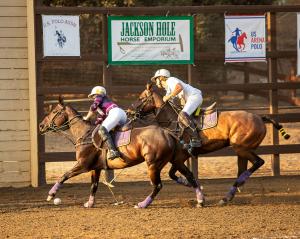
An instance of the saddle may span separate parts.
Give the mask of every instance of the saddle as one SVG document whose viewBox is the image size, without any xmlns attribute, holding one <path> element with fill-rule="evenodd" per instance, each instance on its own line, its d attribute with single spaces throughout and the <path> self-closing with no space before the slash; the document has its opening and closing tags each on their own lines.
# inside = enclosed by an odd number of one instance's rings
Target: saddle
<svg viewBox="0 0 300 239">
<path fill-rule="evenodd" d="M 127 119 L 127 121 L 125 122 L 126 123 L 120 126 L 119 125 L 115 127 L 114 131 L 124 132 L 125 131 L 131 130 L 133 128 L 132 121 L 131 121 Z"/>
<path fill-rule="evenodd" d="M 118 128 L 117 127 L 112 131 L 111 135 L 114 141 L 116 148 L 130 144 L 131 134 L 132 129 L 132 125 L 129 122 L 124 125 Z M 92 133 L 92 140 L 94 147 L 95 147 L 99 150 L 101 150 L 106 149 L 106 148 L 102 139 L 98 133 L 99 127 L 101 126 L 100 124 L 96 126 Z"/>
<path fill-rule="evenodd" d="M 198 107 L 195 111 L 192 116 L 192 119 L 197 129 L 202 130 L 208 129 L 216 126 L 218 122 L 218 115 L 216 106 L 216 102 L 205 108 L 202 108 Z"/>
</svg>

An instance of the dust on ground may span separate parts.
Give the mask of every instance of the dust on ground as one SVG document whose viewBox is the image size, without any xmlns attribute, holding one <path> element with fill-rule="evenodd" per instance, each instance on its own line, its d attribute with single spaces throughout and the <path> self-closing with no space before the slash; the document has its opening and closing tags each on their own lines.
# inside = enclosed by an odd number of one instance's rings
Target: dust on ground
<svg viewBox="0 0 300 239">
<path fill-rule="evenodd" d="M 206 208 L 195 208 L 195 194 L 193 189 L 179 185 L 171 181 L 163 181 L 164 186 L 154 202 L 146 209 L 134 209 L 133 205 L 142 200 L 151 192 L 152 186 L 147 181 L 131 182 L 117 182 L 113 190 L 118 201 L 124 200 L 124 204 L 117 206 L 112 205 L 115 201 L 106 186 L 100 184 L 96 197 L 96 208 L 88 209 L 83 208 L 83 203 L 88 200 L 89 190 L 89 184 L 82 183 L 66 184 L 59 192 L 57 196 L 62 199 L 62 205 L 56 206 L 51 202 L 45 202 L 50 185 L 43 186 L 38 188 L 0 188 L 0 232 L 1 238 L 214 238 L 239 238 L 280 239 L 284 238 L 291 239 L 300 238 L 300 176 L 285 176 L 281 177 L 269 177 L 251 178 L 229 206 L 219 207 L 217 202 L 225 195 L 234 179 L 205 179 L 201 180 L 206 198 Z"/>
</svg>

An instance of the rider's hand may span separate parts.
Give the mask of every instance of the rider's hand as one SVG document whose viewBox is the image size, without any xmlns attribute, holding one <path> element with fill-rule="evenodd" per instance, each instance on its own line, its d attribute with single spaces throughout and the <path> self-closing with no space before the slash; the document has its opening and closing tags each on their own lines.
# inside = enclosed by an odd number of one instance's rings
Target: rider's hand
<svg viewBox="0 0 300 239">
<path fill-rule="evenodd" d="M 168 96 L 164 96 L 163 99 L 164 102 L 166 102 L 171 98 Z"/>
</svg>

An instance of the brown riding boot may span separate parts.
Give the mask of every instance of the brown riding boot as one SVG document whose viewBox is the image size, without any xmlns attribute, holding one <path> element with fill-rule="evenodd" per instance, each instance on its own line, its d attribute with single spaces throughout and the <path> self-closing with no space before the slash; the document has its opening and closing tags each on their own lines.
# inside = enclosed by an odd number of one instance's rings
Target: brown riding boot
<svg viewBox="0 0 300 239">
<path fill-rule="evenodd" d="M 118 157 L 122 157 L 121 156 L 119 152 L 116 148 L 115 146 L 112 138 L 108 131 L 107 131 L 105 127 L 101 126 L 100 125 L 99 131 L 98 131 L 102 139 L 106 144 L 109 150 L 108 151 L 107 158 L 108 160 L 112 160 Z"/>
</svg>

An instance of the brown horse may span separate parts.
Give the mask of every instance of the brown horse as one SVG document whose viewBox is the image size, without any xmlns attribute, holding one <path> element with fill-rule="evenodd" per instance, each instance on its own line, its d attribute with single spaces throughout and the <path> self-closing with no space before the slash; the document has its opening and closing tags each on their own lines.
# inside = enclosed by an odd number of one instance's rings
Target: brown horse
<svg viewBox="0 0 300 239">
<path fill-rule="evenodd" d="M 92 171 L 91 180 L 91 193 L 88 201 L 83 205 L 86 207 L 93 207 L 95 202 L 95 194 L 97 190 L 101 169 L 120 169 L 133 166 L 141 163 L 145 161 L 148 167 L 148 172 L 153 189 L 150 195 L 143 201 L 137 204 L 136 208 L 145 208 L 150 205 L 162 187 L 160 173 L 163 167 L 169 162 L 176 165 L 176 168 L 187 178 L 188 183 L 180 178 L 178 178 L 177 182 L 186 185 L 191 185 L 195 189 L 198 206 L 202 206 L 204 198 L 199 186 L 193 175 L 180 159 L 188 157 L 185 153 L 181 151 L 176 141 L 166 130 L 154 125 L 143 127 L 133 128 L 131 134 L 131 140 L 128 145 L 119 147 L 122 158 L 118 158 L 111 160 L 105 161 L 102 151 L 96 148 L 91 141 L 91 135 L 94 128 L 89 121 L 84 121 L 79 113 L 69 105 L 64 105 L 62 98 L 55 107 L 43 120 L 39 125 L 40 132 L 43 134 L 50 131 L 55 132 L 59 132 L 70 128 L 70 133 L 75 140 L 76 156 L 77 164 L 71 170 L 66 172 L 56 183 L 49 192 L 47 200 L 49 201 L 54 198 L 57 192 L 62 186 L 64 182 L 70 178 L 85 172 Z"/>
<path fill-rule="evenodd" d="M 232 146 L 238 157 L 238 176 L 236 180 L 228 193 L 220 202 L 222 205 L 233 199 L 239 186 L 243 185 L 248 178 L 259 168 L 264 164 L 264 161 L 253 151 L 259 146 L 266 134 L 266 129 L 265 122 L 270 122 L 276 127 L 287 140 L 290 136 L 285 133 L 284 129 L 275 121 L 267 117 L 263 117 L 244 111 L 227 111 L 218 113 L 218 123 L 215 127 L 200 131 L 198 131 L 202 142 L 202 146 L 192 153 L 196 155 L 208 153 L 221 149 L 225 147 Z M 151 84 L 147 84 L 146 90 L 141 93 L 138 100 L 132 105 L 136 112 L 142 116 L 151 112 L 155 114 L 155 122 L 162 127 L 172 130 L 177 123 L 179 109 L 173 103 L 169 102 L 164 103 L 162 95 Z M 172 179 L 176 171 L 176 165 L 173 166 L 170 171 L 170 176 Z M 253 165 L 248 169 L 246 168 L 249 160 Z"/>
</svg>

